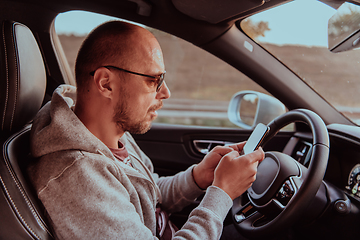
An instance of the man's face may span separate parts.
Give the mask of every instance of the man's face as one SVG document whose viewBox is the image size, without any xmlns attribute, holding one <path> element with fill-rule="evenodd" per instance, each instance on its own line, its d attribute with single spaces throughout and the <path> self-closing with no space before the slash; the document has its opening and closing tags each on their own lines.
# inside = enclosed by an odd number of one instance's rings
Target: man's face
<svg viewBox="0 0 360 240">
<path fill-rule="evenodd" d="M 157 103 L 149 104 L 152 103 L 151 96 L 146 96 L 135 99 L 135 97 L 131 97 L 130 94 L 124 94 L 120 99 L 114 109 L 114 121 L 123 131 L 127 131 L 133 134 L 142 134 L 148 131 L 151 127 L 151 123 L 157 116 L 156 110 L 160 109 L 162 106 L 162 102 L 160 101 Z"/>
<path fill-rule="evenodd" d="M 112 70 L 112 72 L 118 76 L 118 90 L 119 95 L 114 108 L 114 115 L 113 120 L 122 131 L 128 131 L 134 134 L 141 134 L 146 132 L 151 128 L 151 123 L 157 116 L 156 110 L 160 109 L 162 106 L 162 100 L 170 97 L 170 93 L 165 82 L 157 93 L 156 91 L 157 81 L 154 79 L 129 73 Z M 164 72 L 164 64 L 161 50 L 155 38 L 150 40 L 149 46 L 146 45 L 143 50 L 139 50 L 131 63 L 127 68 L 128 70 L 153 76 L 156 76 Z"/>
</svg>

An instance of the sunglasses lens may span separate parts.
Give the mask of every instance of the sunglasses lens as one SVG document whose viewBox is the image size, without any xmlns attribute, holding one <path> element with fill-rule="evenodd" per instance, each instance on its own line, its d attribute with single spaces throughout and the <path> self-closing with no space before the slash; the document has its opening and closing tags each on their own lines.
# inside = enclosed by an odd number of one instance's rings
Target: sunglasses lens
<svg viewBox="0 0 360 240">
<path fill-rule="evenodd" d="M 156 90 L 158 92 L 160 89 L 164 81 L 165 73 L 162 73 L 159 78 L 159 82 Z"/>
</svg>

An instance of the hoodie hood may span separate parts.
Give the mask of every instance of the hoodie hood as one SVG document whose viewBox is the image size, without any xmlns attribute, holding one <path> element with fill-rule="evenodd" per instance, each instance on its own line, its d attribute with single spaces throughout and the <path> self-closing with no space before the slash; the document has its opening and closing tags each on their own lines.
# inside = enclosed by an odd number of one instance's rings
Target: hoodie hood
<svg viewBox="0 0 360 240">
<path fill-rule="evenodd" d="M 79 150 L 94 153 L 98 153 L 100 152 L 110 158 L 114 158 L 110 150 L 98 138 L 94 136 L 78 118 L 73 111 L 76 100 L 76 88 L 69 85 L 60 85 L 54 92 L 51 101 L 46 104 L 38 113 L 33 122 L 31 133 L 31 150 L 33 157 L 37 158 L 55 152 L 69 150 Z"/>
</svg>

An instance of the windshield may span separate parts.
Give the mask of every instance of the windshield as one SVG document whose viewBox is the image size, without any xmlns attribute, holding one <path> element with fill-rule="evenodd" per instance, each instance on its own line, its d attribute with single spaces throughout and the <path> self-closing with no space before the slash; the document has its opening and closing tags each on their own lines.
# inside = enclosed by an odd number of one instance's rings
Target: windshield
<svg viewBox="0 0 360 240">
<path fill-rule="evenodd" d="M 242 21 L 240 25 L 247 35 L 253 39 L 259 44 L 270 52 L 286 65 L 339 111 L 355 123 L 360 124 L 360 50 L 355 50 L 337 53 L 333 53 L 328 50 L 328 21 L 335 14 L 336 10 L 325 4 L 314 0 L 296 0 L 252 16 Z"/>
</svg>

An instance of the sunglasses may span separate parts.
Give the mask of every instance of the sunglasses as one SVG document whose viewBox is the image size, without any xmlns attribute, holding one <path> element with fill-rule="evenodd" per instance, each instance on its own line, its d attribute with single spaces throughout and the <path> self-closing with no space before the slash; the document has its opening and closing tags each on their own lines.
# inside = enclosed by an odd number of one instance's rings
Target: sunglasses
<svg viewBox="0 0 360 240">
<path fill-rule="evenodd" d="M 132 74 L 146 77 L 154 79 L 157 81 L 156 92 L 158 92 L 163 84 L 166 71 L 157 76 L 153 76 L 139 73 L 131 71 L 124 69 L 109 65 L 105 66 L 100 66 L 108 69 L 112 68 L 118 70 L 126 72 Z M 89 75 L 94 76 L 96 70 L 95 70 L 89 73 L 91 74 Z"/>
</svg>

